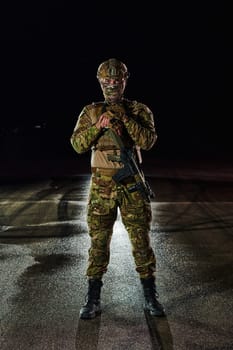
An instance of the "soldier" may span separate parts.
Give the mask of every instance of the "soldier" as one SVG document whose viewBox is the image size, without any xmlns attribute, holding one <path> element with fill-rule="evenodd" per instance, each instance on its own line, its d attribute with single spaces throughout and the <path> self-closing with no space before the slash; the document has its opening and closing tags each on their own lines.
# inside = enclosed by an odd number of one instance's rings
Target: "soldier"
<svg viewBox="0 0 233 350">
<path fill-rule="evenodd" d="M 114 138 L 107 132 L 112 129 L 126 148 L 131 151 L 135 160 L 138 149 L 149 150 L 153 146 L 157 138 L 152 111 L 144 104 L 124 98 L 124 92 L 129 75 L 126 65 L 115 58 L 111 58 L 101 64 L 98 68 L 97 75 L 104 97 L 105 101 L 86 105 L 81 112 L 71 138 L 71 144 L 78 154 L 91 150 L 91 169 L 92 173 L 90 190 L 88 202 L 87 219 L 89 233 L 91 240 L 88 263 L 86 274 L 88 278 L 88 290 L 86 303 L 80 310 L 80 319 L 92 319 L 101 313 L 100 295 L 101 291 L 103 274 L 107 271 L 110 255 L 110 243 L 113 231 L 113 226 L 116 220 L 118 207 L 121 214 L 122 221 L 128 233 L 131 242 L 133 255 L 137 271 L 141 281 L 145 298 L 144 308 L 153 316 L 164 316 L 164 310 L 158 299 L 155 282 L 156 261 L 154 252 L 150 244 L 150 227 L 152 215 L 150 201 L 146 200 L 141 191 L 137 190 L 135 176 L 129 176 L 118 182 L 114 181 L 114 177 L 124 165 L 121 158 L 121 148 Z"/>
</svg>

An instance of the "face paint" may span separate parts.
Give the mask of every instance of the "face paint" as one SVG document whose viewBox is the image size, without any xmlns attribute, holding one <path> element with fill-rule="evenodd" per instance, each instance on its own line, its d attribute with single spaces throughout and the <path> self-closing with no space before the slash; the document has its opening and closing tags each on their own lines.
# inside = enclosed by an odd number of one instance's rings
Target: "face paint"
<svg viewBox="0 0 233 350">
<path fill-rule="evenodd" d="M 114 58 L 112 58 L 102 63 L 98 68 L 97 73 L 97 77 L 100 83 L 102 91 L 106 101 L 110 103 L 117 103 L 122 99 L 126 84 L 129 74 L 126 65 L 122 62 Z"/>
<path fill-rule="evenodd" d="M 101 90 L 102 89 L 105 100 L 111 103 L 115 103 L 121 100 L 123 96 L 126 84 L 126 79 L 122 78 L 106 78 L 108 77 L 100 79 Z"/>
</svg>

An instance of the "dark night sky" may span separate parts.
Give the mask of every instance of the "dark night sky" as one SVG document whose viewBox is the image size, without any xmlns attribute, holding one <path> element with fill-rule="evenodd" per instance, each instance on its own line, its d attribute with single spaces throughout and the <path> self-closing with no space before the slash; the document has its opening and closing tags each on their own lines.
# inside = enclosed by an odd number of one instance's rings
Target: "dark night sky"
<svg viewBox="0 0 233 350">
<path fill-rule="evenodd" d="M 1 82 L 2 88 L 1 116 L 2 150 L 7 153 L 8 145 L 12 143 L 12 129 L 22 149 L 35 154 L 41 152 L 50 156 L 55 149 L 65 157 L 74 156 L 69 141 L 78 114 L 84 105 L 103 98 L 96 77 L 97 67 L 102 61 L 114 56 L 126 63 L 131 74 L 124 96 L 146 103 L 154 113 L 159 138 L 156 150 L 158 155 L 170 157 L 196 155 L 213 157 L 230 155 L 231 140 L 228 122 L 229 117 L 224 107 L 224 78 L 227 68 L 226 51 L 223 28 L 224 18 L 223 3 L 219 1 L 185 2 L 155 2 L 151 1 L 133 2 L 120 1 L 116 2 L 103 1 L 75 2 L 76 5 L 60 0 L 41 1 L 11 2 L 1 10 Z M 44 126 L 41 136 L 34 136 L 34 126 L 39 124 Z M 43 147 L 39 147 L 43 135 Z"/>
</svg>

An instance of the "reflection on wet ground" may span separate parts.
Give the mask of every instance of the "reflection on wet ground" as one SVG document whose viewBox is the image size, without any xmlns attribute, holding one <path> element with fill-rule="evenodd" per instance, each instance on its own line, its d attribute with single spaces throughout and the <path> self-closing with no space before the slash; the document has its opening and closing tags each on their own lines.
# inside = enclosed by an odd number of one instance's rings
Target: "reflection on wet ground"
<svg viewBox="0 0 233 350">
<path fill-rule="evenodd" d="M 233 217 L 233 199 L 232 182 L 213 181 L 188 179 L 168 179 L 149 177 L 149 181 L 156 195 L 152 202 L 153 216 L 151 235 L 151 242 L 155 250 L 157 259 L 157 286 L 161 301 L 166 308 L 166 317 L 161 319 L 152 317 L 143 312 L 143 296 L 139 279 L 135 270 L 129 241 L 119 216 L 115 225 L 111 246 L 111 257 L 109 269 L 104 279 L 102 294 L 103 314 L 90 322 L 79 320 L 79 310 L 85 299 L 86 291 L 86 283 L 85 272 L 89 242 L 86 223 L 86 206 L 89 184 L 89 175 L 81 176 L 59 177 L 46 180 L 13 182 L 2 185 L 0 195 L 0 274 L 1 282 L 0 295 L 1 305 L 0 309 L 1 331 L 0 346 L 2 350 L 19 349 L 95 349 L 99 350 L 134 349 L 194 350 L 199 349 L 217 350 L 233 349 L 232 321 L 233 297 L 233 243 L 232 239 Z"/>
</svg>

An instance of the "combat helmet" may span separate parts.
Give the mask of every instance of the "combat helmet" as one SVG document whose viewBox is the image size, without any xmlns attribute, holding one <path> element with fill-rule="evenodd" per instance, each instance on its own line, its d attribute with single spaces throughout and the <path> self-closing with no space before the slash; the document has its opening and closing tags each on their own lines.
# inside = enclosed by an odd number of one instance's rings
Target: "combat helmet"
<svg viewBox="0 0 233 350">
<path fill-rule="evenodd" d="M 97 72 L 97 76 L 98 80 L 106 78 L 111 78 L 126 79 L 130 76 L 129 75 L 126 65 L 122 62 L 118 60 L 115 58 L 111 58 L 99 65 Z"/>
</svg>

